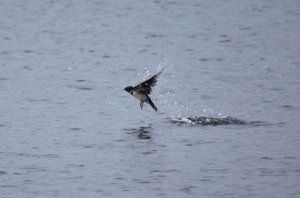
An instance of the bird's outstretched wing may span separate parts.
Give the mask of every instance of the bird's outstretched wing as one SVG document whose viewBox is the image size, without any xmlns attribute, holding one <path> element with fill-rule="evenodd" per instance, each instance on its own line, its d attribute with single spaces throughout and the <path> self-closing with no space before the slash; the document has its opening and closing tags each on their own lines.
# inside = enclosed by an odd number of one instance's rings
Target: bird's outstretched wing
<svg viewBox="0 0 300 198">
<path fill-rule="evenodd" d="M 163 72 L 164 68 L 161 71 L 154 75 L 150 78 L 141 83 L 134 87 L 135 90 L 139 92 L 140 91 L 146 92 L 146 94 L 150 94 L 152 90 L 153 89 L 151 88 L 155 86 L 157 81 L 157 77 Z"/>
</svg>

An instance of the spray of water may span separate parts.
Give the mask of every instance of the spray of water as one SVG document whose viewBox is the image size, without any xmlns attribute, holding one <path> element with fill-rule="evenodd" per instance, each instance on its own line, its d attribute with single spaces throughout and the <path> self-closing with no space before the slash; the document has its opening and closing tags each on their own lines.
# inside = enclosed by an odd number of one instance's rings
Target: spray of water
<svg viewBox="0 0 300 198">
<path fill-rule="evenodd" d="M 161 114 L 165 116 L 165 118 L 178 122 L 178 121 L 187 123 L 192 124 L 211 125 L 228 124 L 240 124 L 244 123 L 243 121 L 225 116 L 221 113 L 216 111 L 212 108 L 208 108 L 198 109 L 193 106 L 189 103 L 184 105 L 172 89 L 175 86 L 168 86 L 169 82 L 175 82 L 176 78 L 176 74 L 175 69 L 169 69 L 173 67 L 168 65 L 168 70 L 166 70 L 165 75 L 160 76 L 159 82 L 159 86 L 156 87 L 156 92 L 155 96 L 158 97 L 157 102 Z M 166 58 L 163 63 L 160 63 L 157 67 L 160 72 L 162 67 L 164 69 L 167 65 Z"/>
<path fill-rule="evenodd" d="M 157 68 L 157 72 L 164 70 L 167 67 L 166 71 L 159 77 L 158 84 L 159 84 L 155 89 L 157 99 L 158 98 L 157 102 L 159 106 L 160 111 L 165 117 L 170 118 L 175 117 L 190 116 L 194 114 L 193 111 L 191 107 L 187 105 L 183 105 L 178 99 L 175 94 L 175 92 L 171 89 L 175 89 L 174 88 L 173 84 L 172 84 L 168 86 L 171 82 L 175 82 L 176 78 L 176 74 L 175 69 L 172 65 L 167 65 L 169 61 L 165 58 L 163 61 L 158 64 Z"/>
<path fill-rule="evenodd" d="M 176 70 L 172 65 L 168 65 L 168 69 L 165 70 L 166 67 L 168 62 L 166 58 L 157 65 L 157 73 L 165 69 L 163 74 L 159 76 L 158 84 L 153 91 L 155 100 L 154 102 L 159 109 L 159 113 L 172 122 L 179 124 L 185 123 L 195 125 L 221 125 L 236 124 L 241 125 L 250 124 L 245 121 L 227 116 L 225 116 L 221 113 L 216 111 L 212 108 L 204 108 L 200 110 L 189 104 L 183 105 L 178 97 L 173 89 L 175 89 L 174 84 L 177 83 L 172 83 L 170 87 L 170 82 L 176 82 Z M 138 76 L 142 76 L 144 80 L 148 79 L 149 77 L 153 75 L 153 70 L 149 70 L 146 66 L 144 74 L 138 73 Z"/>
</svg>

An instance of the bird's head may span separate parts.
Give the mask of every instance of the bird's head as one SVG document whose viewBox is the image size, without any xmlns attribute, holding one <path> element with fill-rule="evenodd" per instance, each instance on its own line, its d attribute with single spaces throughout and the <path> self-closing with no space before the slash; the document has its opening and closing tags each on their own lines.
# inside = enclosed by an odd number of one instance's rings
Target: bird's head
<svg viewBox="0 0 300 198">
<path fill-rule="evenodd" d="M 133 87 L 131 86 L 127 86 L 129 87 L 124 88 L 124 90 L 130 93 L 132 93 Z"/>
</svg>

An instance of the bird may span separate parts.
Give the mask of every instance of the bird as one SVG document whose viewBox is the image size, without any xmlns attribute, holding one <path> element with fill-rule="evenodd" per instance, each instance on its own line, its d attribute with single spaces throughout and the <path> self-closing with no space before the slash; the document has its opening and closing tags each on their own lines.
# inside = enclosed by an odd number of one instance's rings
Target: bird
<svg viewBox="0 0 300 198">
<path fill-rule="evenodd" d="M 129 86 L 123 89 L 135 97 L 140 101 L 140 107 L 142 111 L 143 107 L 144 103 L 145 103 L 149 104 L 157 113 L 157 108 L 154 104 L 149 96 L 151 93 L 152 89 L 156 84 L 158 76 L 163 72 L 164 68 L 161 71 L 154 75 L 150 78 L 139 84 L 135 86 Z"/>
</svg>

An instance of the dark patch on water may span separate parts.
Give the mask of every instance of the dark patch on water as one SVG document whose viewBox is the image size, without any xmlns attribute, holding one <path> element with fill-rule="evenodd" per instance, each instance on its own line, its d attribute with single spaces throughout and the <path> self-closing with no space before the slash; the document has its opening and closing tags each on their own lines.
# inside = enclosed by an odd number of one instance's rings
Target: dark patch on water
<svg viewBox="0 0 300 198">
<path fill-rule="evenodd" d="M 290 105 L 282 105 L 281 107 L 286 110 L 299 110 L 300 108 L 300 107 L 298 107 Z"/>
<path fill-rule="evenodd" d="M 266 156 L 265 156 L 260 159 L 267 160 L 273 160 L 273 158 Z"/>
<path fill-rule="evenodd" d="M 0 54 L 4 55 L 8 55 L 12 53 L 9 51 L 1 51 Z"/>
<path fill-rule="evenodd" d="M 203 62 L 206 62 L 210 60 L 207 58 L 200 58 L 199 60 Z"/>
<path fill-rule="evenodd" d="M 31 67 L 27 66 L 23 66 L 24 69 L 29 70 L 33 70 Z"/>
<path fill-rule="evenodd" d="M 102 58 L 110 58 L 112 56 L 108 55 L 103 55 Z"/>
<path fill-rule="evenodd" d="M 49 100 L 45 99 L 37 99 L 27 98 L 26 100 L 29 102 L 46 102 Z"/>
<path fill-rule="evenodd" d="M 17 186 L 16 185 L 12 185 L 6 184 L 5 185 L 1 185 L 0 188 L 15 188 L 16 190 Z"/>
<path fill-rule="evenodd" d="M 30 49 L 26 49 L 22 51 L 25 53 L 28 54 L 34 53 L 34 51 Z"/>
<path fill-rule="evenodd" d="M 250 27 L 242 26 L 244 27 L 239 27 L 238 29 L 243 31 L 247 31 L 253 29 Z"/>
<path fill-rule="evenodd" d="M 0 81 L 5 81 L 9 79 L 6 78 L 0 78 Z"/>
<path fill-rule="evenodd" d="M 216 97 L 211 96 L 203 94 L 202 96 L 201 94 L 201 99 L 209 99 L 207 100 L 211 99 L 215 99 Z"/>
<path fill-rule="evenodd" d="M 142 48 L 143 49 L 139 49 L 138 52 L 140 53 L 144 53 L 148 52 L 148 49 Z"/>
<path fill-rule="evenodd" d="M 188 194 L 192 194 L 192 190 L 197 187 L 194 186 L 186 186 L 181 188 L 178 190 Z"/>
<path fill-rule="evenodd" d="M 51 159 L 59 158 L 59 156 L 55 154 L 44 154 L 46 155 L 42 155 L 39 157 Z"/>
<path fill-rule="evenodd" d="M 164 35 L 156 33 L 148 33 L 145 37 L 146 39 L 153 38 L 163 38 L 164 36 Z"/>
<path fill-rule="evenodd" d="M 88 87 L 77 87 L 77 89 L 87 91 L 94 90 L 92 88 Z"/>
<path fill-rule="evenodd" d="M 7 36 L 2 38 L 5 40 L 11 40 L 12 38 Z"/>
<path fill-rule="evenodd" d="M 8 173 L 4 171 L 0 171 L 0 177 L 2 175 L 6 175 Z"/>
<path fill-rule="evenodd" d="M 224 40 L 220 40 L 217 42 L 222 43 L 228 43 L 232 41 L 229 39 L 222 39 Z"/>
<path fill-rule="evenodd" d="M 94 89 L 89 87 L 83 86 L 79 86 L 69 85 L 66 87 L 72 88 L 79 89 L 77 90 L 90 91 Z"/>
<path fill-rule="evenodd" d="M 286 108 L 288 108 L 289 109 L 294 107 L 290 105 L 284 105 L 281 107 Z"/>
<path fill-rule="evenodd" d="M 247 125 L 258 126 L 265 125 L 266 123 L 259 121 L 246 122 L 246 121 L 237 118 L 229 117 L 209 117 L 201 116 L 199 117 L 196 116 L 192 117 L 187 117 L 179 118 L 181 117 L 171 118 L 171 122 L 180 125 L 184 124 L 197 125 L 205 126 L 210 125 L 214 126 L 221 125 Z"/>
<path fill-rule="evenodd" d="M 71 127 L 73 128 L 69 128 L 69 130 L 76 131 L 80 131 L 82 129 L 78 127 Z"/>
</svg>

